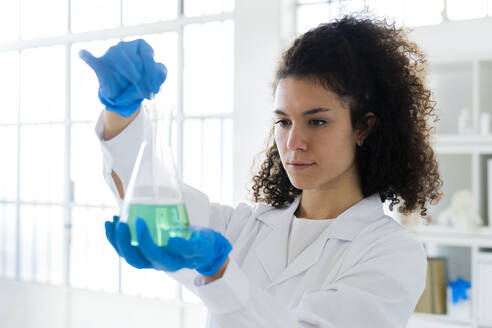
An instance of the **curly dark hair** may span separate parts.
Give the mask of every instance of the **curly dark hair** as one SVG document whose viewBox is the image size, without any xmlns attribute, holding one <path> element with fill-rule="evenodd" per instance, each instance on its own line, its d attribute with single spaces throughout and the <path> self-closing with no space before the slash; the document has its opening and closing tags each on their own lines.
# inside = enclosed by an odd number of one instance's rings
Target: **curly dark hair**
<svg viewBox="0 0 492 328">
<path fill-rule="evenodd" d="M 365 114 L 373 112 L 377 120 L 362 144 L 356 148 L 355 159 L 361 181 L 363 197 L 378 192 L 383 202 L 390 199 L 390 210 L 403 199 L 398 212 L 408 214 L 420 208 L 420 215 L 426 216 L 426 203 L 435 204 L 443 197 L 440 189 L 442 185 L 435 156 L 429 140 L 435 129 L 428 124 L 439 120 L 434 111 L 435 102 L 431 100 L 431 94 L 424 84 L 425 57 L 416 44 L 407 40 L 406 31 L 385 20 L 350 15 L 329 23 L 322 24 L 297 38 L 283 54 L 276 72 L 274 90 L 280 80 L 287 77 L 308 78 L 314 80 L 343 99 L 349 99 L 352 127 L 366 131 L 369 127 Z M 274 138 L 272 127 L 265 155 L 265 159 L 252 179 L 253 201 L 266 203 L 278 208 L 288 206 L 302 191 L 292 185 L 282 164 Z"/>
</svg>

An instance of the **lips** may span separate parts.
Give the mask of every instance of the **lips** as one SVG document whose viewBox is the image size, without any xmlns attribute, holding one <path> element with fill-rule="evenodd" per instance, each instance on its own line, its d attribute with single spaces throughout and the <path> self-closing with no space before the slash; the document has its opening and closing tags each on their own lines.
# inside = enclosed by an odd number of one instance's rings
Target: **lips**
<svg viewBox="0 0 492 328">
<path fill-rule="evenodd" d="M 309 165 L 314 163 L 306 162 L 298 162 L 294 161 L 292 162 L 288 162 L 289 165 Z"/>
<path fill-rule="evenodd" d="M 314 165 L 314 163 L 300 162 L 288 162 L 287 166 L 292 169 L 295 170 L 303 170 L 308 168 Z"/>
</svg>

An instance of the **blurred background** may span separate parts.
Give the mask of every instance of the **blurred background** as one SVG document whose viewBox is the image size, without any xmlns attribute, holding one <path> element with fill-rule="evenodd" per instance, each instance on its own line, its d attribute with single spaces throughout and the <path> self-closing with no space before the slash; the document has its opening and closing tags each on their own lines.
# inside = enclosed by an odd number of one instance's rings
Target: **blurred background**
<svg viewBox="0 0 492 328">
<path fill-rule="evenodd" d="M 212 201 L 235 205 L 245 199 L 254 156 L 264 149 L 271 122 L 273 73 L 279 56 L 296 36 L 321 23 L 355 12 L 386 19 L 409 29 L 409 37 L 423 49 L 428 59 L 427 85 L 432 90 L 440 120 L 433 141 L 444 183 L 444 199 L 432 208 L 424 219 L 388 213 L 411 230 L 425 245 L 429 258 L 427 286 L 408 327 L 492 327 L 492 233 L 489 226 L 492 200 L 492 138 L 489 133 L 492 110 L 492 0 L 204 0 L 1 0 L 0 5 L 0 90 L 2 105 L 0 120 L 0 321 L 1 328 L 36 327 L 201 327 L 205 325 L 206 310 L 197 298 L 161 272 L 133 269 L 117 257 L 104 235 L 104 221 L 119 213 L 116 201 L 103 180 L 100 146 L 94 132 L 95 123 L 102 109 L 97 96 L 98 83 L 95 75 L 78 56 L 79 49 L 86 49 L 99 56 L 118 41 L 143 38 L 154 47 L 156 60 L 168 66 L 168 77 L 157 97 L 158 103 L 176 112 L 173 142 L 179 174 L 185 182 L 206 192 Z"/>
</svg>

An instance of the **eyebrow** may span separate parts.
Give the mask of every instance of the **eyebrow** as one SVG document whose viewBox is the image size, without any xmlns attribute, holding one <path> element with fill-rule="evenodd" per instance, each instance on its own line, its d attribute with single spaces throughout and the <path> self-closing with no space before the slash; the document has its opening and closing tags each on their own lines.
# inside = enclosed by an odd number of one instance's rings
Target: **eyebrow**
<svg viewBox="0 0 492 328">
<path fill-rule="evenodd" d="M 332 109 L 320 107 L 316 108 L 314 108 L 304 112 L 301 114 L 304 116 L 310 115 L 322 112 L 327 112 L 332 111 Z M 278 109 L 277 109 L 273 111 L 275 112 L 273 113 L 284 116 L 288 116 L 286 113 Z"/>
</svg>

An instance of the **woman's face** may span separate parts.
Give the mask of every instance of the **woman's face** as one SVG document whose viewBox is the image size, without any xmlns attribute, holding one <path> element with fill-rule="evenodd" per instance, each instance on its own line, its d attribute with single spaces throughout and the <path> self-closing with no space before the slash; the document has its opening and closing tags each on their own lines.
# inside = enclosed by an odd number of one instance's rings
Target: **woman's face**
<svg viewBox="0 0 492 328">
<path fill-rule="evenodd" d="M 338 97 L 335 93 L 331 92 L 312 80 L 288 77 L 279 81 L 276 89 L 274 111 L 274 136 L 281 160 L 292 184 L 297 188 L 303 190 L 318 189 L 322 190 L 336 188 L 348 178 L 358 177 L 354 160 L 357 137 L 356 131 L 352 128 L 349 105 Z"/>
</svg>

